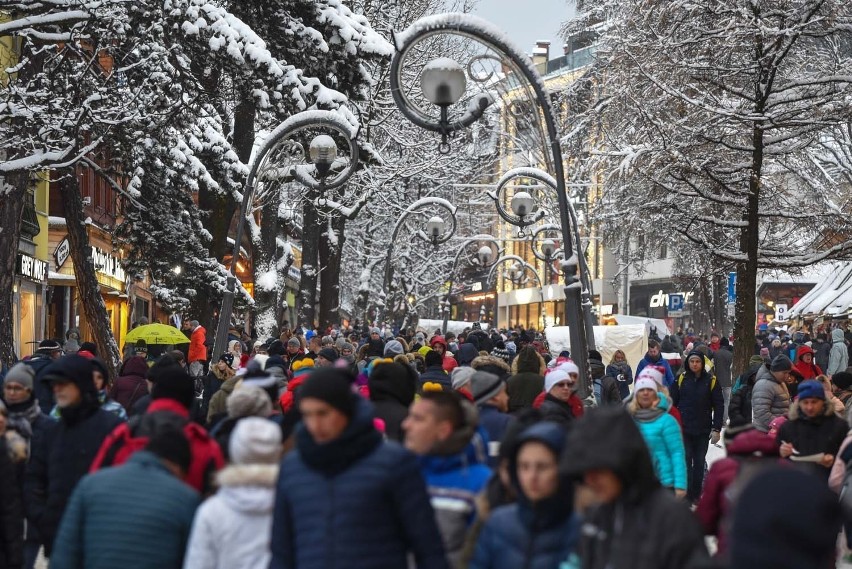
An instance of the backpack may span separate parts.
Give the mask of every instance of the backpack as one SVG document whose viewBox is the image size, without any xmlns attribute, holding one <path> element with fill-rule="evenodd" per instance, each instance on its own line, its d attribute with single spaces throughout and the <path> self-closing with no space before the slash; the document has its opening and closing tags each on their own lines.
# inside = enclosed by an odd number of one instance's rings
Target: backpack
<svg viewBox="0 0 852 569">
<path fill-rule="evenodd" d="M 678 376 L 677 381 L 678 388 L 680 388 L 685 377 L 685 372 L 683 372 Z M 711 379 L 710 388 L 710 392 L 712 392 L 716 385 L 716 376 L 712 374 Z"/>
<path fill-rule="evenodd" d="M 102 450 L 98 455 L 90 468 L 90 472 L 94 472 L 102 468 L 124 464 L 132 455 L 146 447 L 151 437 L 161 432 L 183 432 L 189 420 L 175 413 L 167 411 L 158 411 L 131 417 L 127 424 L 113 431 L 105 440 Z"/>
</svg>

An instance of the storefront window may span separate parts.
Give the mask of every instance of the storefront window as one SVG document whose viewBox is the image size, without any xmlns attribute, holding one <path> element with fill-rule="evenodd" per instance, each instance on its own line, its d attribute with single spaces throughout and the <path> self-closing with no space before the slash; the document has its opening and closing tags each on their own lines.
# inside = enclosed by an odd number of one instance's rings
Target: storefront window
<svg viewBox="0 0 852 569">
<path fill-rule="evenodd" d="M 34 347 L 38 341 L 35 336 L 36 314 L 36 296 L 34 292 L 22 291 L 20 295 L 20 357 L 28 356 L 34 354 Z"/>
</svg>

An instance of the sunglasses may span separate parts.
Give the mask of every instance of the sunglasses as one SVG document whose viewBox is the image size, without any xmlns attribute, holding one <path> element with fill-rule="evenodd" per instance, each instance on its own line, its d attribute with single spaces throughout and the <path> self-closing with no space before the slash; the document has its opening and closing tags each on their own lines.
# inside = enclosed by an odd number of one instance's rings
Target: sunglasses
<svg viewBox="0 0 852 569">
<path fill-rule="evenodd" d="M 566 389 L 573 387 L 574 383 L 572 382 L 560 382 L 556 384 L 553 386 L 561 388 Z"/>
</svg>

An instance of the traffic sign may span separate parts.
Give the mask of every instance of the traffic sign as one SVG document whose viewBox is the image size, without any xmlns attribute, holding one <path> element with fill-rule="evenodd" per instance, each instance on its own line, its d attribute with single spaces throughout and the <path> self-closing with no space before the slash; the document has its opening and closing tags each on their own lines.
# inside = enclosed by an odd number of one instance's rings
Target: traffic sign
<svg viewBox="0 0 852 569">
<path fill-rule="evenodd" d="M 685 297 L 683 294 L 675 293 L 670 293 L 668 296 L 667 315 L 670 317 L 681 317 L 683 314 L 683 310 L 685 303 Z"/>
<path fill-rule="evenodd" d="M 730 272 L 728 276 L 728 289 L 727 293 L 728 299 L 727 299 L 729 304 L 734 304 L 736 301 L 736 286 L 737 276 L 736 272 Z"/>
</svg>

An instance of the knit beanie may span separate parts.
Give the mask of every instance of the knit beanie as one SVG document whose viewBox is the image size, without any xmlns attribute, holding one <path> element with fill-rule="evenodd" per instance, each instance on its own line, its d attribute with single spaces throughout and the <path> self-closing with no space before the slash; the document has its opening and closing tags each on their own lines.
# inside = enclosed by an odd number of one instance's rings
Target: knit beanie
<svg viewBox="0 0 852 569">
<path fill-rule="evenodd" d="M 237 418 L 253 416 L 258 417 L 268 417 L 272 412 L 272 403 L 267 393 L 262 387 L 254 385 L 241 385 L 226 399 L 226 408 L 228 416 L 232 418 Z"/>
<path fill-rule="evenodd" d="M 852 373 L 844 371 L 834 374 L 832 377 L 832 382 L 838 389 L 842 390 L 846 390 L 852 387 Z M 7 380 L 8 382 L 8 375 Z"/>
<path fill-rule="evenodd" d="M 293 379 L 303 376 L 308 374 L 314 370 L 314 360 L 310 358 L 306 357 L 298 360 L 292 363 L 291 368 Z"/>
<path fill-rule="evenodd" d="M 233 369 L 234 355 L 228 352 L 224 352 L 219 358 L 219 361 L 224 361 L 227 365 Z"/>
<path fill-rule="evenodd" d="M 564 381 L 574 382 L 574 379 L 570 377 L 569 372 L 564 369 L 565 364 L 563 364 L 563 368 L 550 370 L 545 377 L 545 392 L 549 393 L 557 383 Z M 576 365 L 571 362 L 575 369 L 578 369 Z"/>
<path fill-rule="evenodd" d="M 384 345 L 383 355 L 386 357 L 392 357 L 396 355 L 403 354 L 404 350 L 402 344 L 397 340 L 391 340 Z"/>
<path fill-rule="evenodd" d="M 350 418 L 354 415 L 357 401 L 357 397 L 352 390 L 351 374 L 339 368 L 328 367 L 315 370 L 299 388 L 298 397 L 299 401 L 310 398 L 321 400 Z"/>
<path fill-rule="evenodd" d="M 511 355 L 509 351 L 504 348 L 495 348 L 491 351 L 490 355 L 501 359 L 508 363 L 511 361 Z"/>
<path fill-rule="evenodd" d="M 321 357 L 328 361 L 333 362 L 337 360 L 339 356 L 337 352 L 334 348 L 327 347 L 320 350 L 317 357 Z"/>
<path fill-rule="evenodd" d="M 424 362 L 427 367 L 432 366 L 438 365 L 442 365 L 443 361 L 443 356 L 433 350 L 428 351 L 424 358 Z"/>
<path fill-rule="evenodd" d="M 638 375 L 636 379 L 637 383 L 641 379 L 650 379 L 654 381 L 659 385 L 663 384 L 664 377 L 664 373 L 662 369 L 656 366 L 646 366 Z"/>
<path fill-rule="evenodd" d="M 9 383 L 17 383 L 32 392 L 35 378 L 35 372 L 33 368 L 25 363 L 21 362 L 14 365 L 8 372 L 5 377 L 4 382 Z"/>
<path fill-rule="evenodd" d="M 825 390 L 823 386 L 819 381 L 813 380 L 807 380 L 799 384 L 797 392 L 799 401 L 808 398 L 815 398 L 825 400 Z"/>
<path fill-rule="evenodd" d="M 282 453 L 282 436 L 281 427 L 272 421 L 258 417 L 247 417 L 238 421 L 230 437 L 228 450 L 232 463 L 247 465 L 252 464 L 275 464 L 280 460 Z"/>
<path fill-rule="evenodd" d="M 455 391 L 462 388 L 469 384 L 473 375 L 476 371 L 470 367 L 457 367 L 452 370 L 451 377 L 452 386 Z"/>
<path fill-rule="evenodd" d="M 772 361 L 770 365 L 770 371 L 774 372 L 785 371 L 790 371 L 793 367 L 791 360 L 785 355 L 779 353 Z"/>
<path fill-rule="evenodd" d="M 643 375 L 637 379 L 634 386 L 634 392 L 637 392 L 643 389 L 649 389 L 657 391 L 659 387 L 658 383 L 648 375 Z"/>
<path fill-rule="evenodd" d="M 503 380 L 498 376 L 494 374 L 482 371 L 477 371 L 472 374 L 470 381 L 470 389 L 476 405 L 480 405 L 486 402 L 493 397 L 499 394 L 504 385 Z"/>
</svg>

